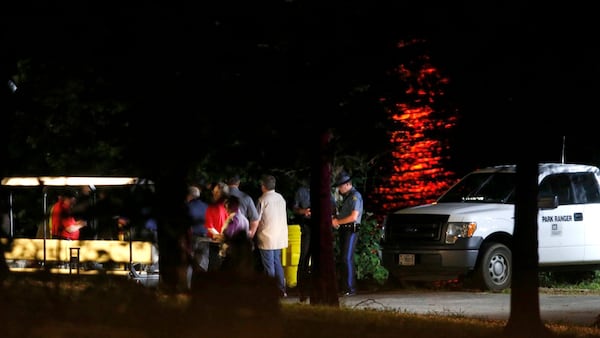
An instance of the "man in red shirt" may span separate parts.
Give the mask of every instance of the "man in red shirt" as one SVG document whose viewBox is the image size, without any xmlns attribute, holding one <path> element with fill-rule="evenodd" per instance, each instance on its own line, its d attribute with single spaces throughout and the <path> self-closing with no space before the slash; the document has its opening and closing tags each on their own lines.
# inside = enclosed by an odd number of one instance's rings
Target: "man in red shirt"
<svg viewBox="0 0 600 338">
<path fill-rule="evenodd" d="M 78 220 L 73 217 L 71 213 L 71 210 L 76 199 L 74 194 L 71 192 L 67 192 L 58 196 L 58 200 L 52 207 L 50 213 L 50 225 L 52 236 L 52 238 L 75 240 L 78 240 L 80 232 L 79 229 L 86 226 L 86 222 L 82 220 Z"/>
</svg>

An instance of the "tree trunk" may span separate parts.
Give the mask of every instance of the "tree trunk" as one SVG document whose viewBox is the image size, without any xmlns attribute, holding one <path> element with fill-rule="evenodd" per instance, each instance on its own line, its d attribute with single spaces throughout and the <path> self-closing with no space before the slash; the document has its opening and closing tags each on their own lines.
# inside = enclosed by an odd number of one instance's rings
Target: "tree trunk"
<svg viewBox="0 0 600 338">
<path fill-rule="evenodd" d="M 157 208 L 158 239 L 159 249 L 159 264 L 161 287 L 168 292 L 181 292 L 186 290 L 186 282 L 185 277 L 187 260 L 186 245 L 186 231 L 189 226 L 187 219 L 187 211 L 185 208 L 186 180 L 184 175 L 175 174 L 159 178 L 156 182 L 156 199 L 157 203 L 153 206 Z"/>
<path fill-rule="evenodd" d="M 311 258 L 311 272 L 310 303 L 316 305 L 322 305 L 339 306 L 339 299 L 337 293 L 337 279 L 335 265 L 333 234 L 331 222 L 332 217 L 331 194 L 331 152 L 330 148 L 331 132 L 327 130 L 314 137 L 319 143 L 314 147 L 315 151 L 311 168 L 311 200 L 318 203 L 311 203 L 311 211 L 312 215 L 310 223 L 311 229 L 310 250 Z"/>
<path fill-rule="evenodd" d="M 504 331 L 505 335 L 509 337 L 545 337 L 550 335 L 550 331 L 543 325 L 540 314 L 538 268 L 538 228 L 537 223 L 538 209 L 537 205 L 538 187 L 538 163 L 534 156 L 521 156 L 517 162 L 516 185 L 515 222 L 512 250 L 512 259 L 513 265 L 512 274 L 510 316 Z M 527 155 L 532 153 L 524 151 Z"/>
</svg>

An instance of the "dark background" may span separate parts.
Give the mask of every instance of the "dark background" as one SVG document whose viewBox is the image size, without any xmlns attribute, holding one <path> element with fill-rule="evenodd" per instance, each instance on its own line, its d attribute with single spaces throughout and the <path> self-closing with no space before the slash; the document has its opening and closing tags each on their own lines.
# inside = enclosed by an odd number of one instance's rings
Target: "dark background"
<svg viewBox="0 0 600 338">
<path fill-rule="evenodd" d="M 262 125 L 277 126 L 293 132 L 296 121 L 317 125 L 339 125 L 341 120 L 361 121 L 363 112 L 358 109 L 344 115 L 311 113 L 311 107 L 327 101 L 325 97 L 331 94 L 331 101 L 339 101 L 340 95 L 356 79 L 363 81 L 397 63 L 394 46 L 400 39 L 423 38 L 429 42 L 432 63 L 452 81 L 446 96 L 456 106 L 460 119 L 451 143 L 452 169 L 461 174 L 483 165 L 514 162 L 515 154 L 522 152 L 526 143 L 542 161 L 561 161 L 563 141 L 567 161 L 598 164 L 596 108 L 599 51 L 595 13 L 588 2 L 578 1 L 555 5 L 524 1 L 481 2 L 477 1 L 444 2 L 440 1 L 243 1 L 199 3 L 177 2 L 162 4 L 104 2 L 45 4 L 34 2 L 2 4 L 1 76 L 7 79 L 14 71 L 17 61 L 27 59 L 34 63 L 43 63 L 80 71 L 90 64 L 112 87 L 115 95 L 145 103 L 128 112 L 151 126 L 167 126 L 174 131 L 190 115 L 202 116 L 192 122 L 221 125 L 224 121 L 229 128 L 216 128 L 213 138 L 228 137 L 234 129 L 254 125 L 267 144 L 273 131 L 260 130 Z M 286 49 L 273 48 L 273 40 Z"/>
</svg>

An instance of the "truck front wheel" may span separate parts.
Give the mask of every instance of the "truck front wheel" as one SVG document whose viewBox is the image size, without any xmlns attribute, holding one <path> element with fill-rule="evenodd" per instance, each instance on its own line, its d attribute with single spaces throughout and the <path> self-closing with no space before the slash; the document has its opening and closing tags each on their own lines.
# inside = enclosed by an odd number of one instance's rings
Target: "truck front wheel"
<svg viewBox="0 0 600 338">
<path fill-rule="evenodd" d="M 502 243 L 491 243 L 481 247 L 481 255 L 475 273 L 476 280 L 478 281 L 481 288 L 495 292 L 501 291 L 510 287 L 512 271 L 512 255 L 510 249 Z"/>
</svg>

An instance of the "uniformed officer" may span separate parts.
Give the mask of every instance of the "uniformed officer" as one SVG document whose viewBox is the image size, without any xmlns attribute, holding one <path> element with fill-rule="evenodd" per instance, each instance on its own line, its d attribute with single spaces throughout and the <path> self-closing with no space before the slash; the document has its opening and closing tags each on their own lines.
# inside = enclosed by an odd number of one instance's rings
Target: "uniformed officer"
<svg viewBox="0 0 600 338">
<path fill-rule="evenodd" d="M 343 198 L 341 206 L 337 215 L 332 220 L 332 227 L 339 230 L 340 259 L 342 264 L 341 274 L 342 282 L 342 295 L 347 296 L 351 296 L 356 294 L 356 270 L 354 262 L 354 256 L 360 224 L 363 212 L 363 200 L 361 195 L 352 184 L 351 178 L 346 172 L 341 172 L 336 178 L 333 186 L 337 187 L 338 191 Z"/>
</svg>

